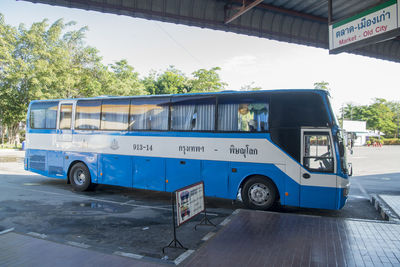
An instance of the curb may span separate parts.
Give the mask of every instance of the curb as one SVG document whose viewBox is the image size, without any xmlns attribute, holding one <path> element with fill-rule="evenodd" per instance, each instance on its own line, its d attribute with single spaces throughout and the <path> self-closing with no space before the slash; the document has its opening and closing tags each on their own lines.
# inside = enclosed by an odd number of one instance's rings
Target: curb
<svg viewBox="0 0 400 267">
<path fill-rule="evenodd" d="M 391 210 L 389 206 L 377 195 L 371 195 L 370 201 L 371 203 L 380 214 L 382 218 L 383 219 L 387 221 L 399 221 L 399 217 L 398 219 Z"/>
</svg>

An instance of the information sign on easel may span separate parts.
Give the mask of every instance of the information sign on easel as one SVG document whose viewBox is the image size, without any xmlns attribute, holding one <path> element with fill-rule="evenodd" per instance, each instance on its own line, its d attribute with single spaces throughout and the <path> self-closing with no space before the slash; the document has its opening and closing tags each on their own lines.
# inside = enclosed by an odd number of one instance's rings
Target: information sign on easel
<svg viewBox="0 0 400 267">
<path fill-rule="evenodd" d="M 173 226 L 174 239 L 169 243 L 169 245 L 163 248 L 163 254 L 166 247 L 167 248 L 174 248 L 187 249 L 177 240 L 176 235 L 176 228 L 188 221 L 203 211 L 205 215 L 201 222 L 195 226 L 195 228 L 199 225 L 204 225 L 215 226 L 208 218 L 206 213 L 204 197 L 204 182 L 199 182 L 182 188 L 175 191 L 175 204 L 173 198 L 172 199 Z"/>
<path fill-rule="evenodd" d="M 177 225 L 178 227 L 184 223 L 197 215 L 205 210 L 204 199 L 204 182 L 200 182 L 195 184 L 185 187 L 176 191 L 176 207 Z"/>
</svg>

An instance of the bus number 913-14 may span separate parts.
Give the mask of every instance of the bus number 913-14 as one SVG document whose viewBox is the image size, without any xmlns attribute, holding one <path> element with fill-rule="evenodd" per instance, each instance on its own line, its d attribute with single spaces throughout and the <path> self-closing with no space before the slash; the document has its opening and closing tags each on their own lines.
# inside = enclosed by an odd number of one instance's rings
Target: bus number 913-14
<svg viewBox="0 0 400 267">
<path fill-rule="evenodd" d="M 147 143 L 147 145 L 139 144 L 133 144 L 133 150 L 140 151 L 152 151 L 152 145 L 148 145 Z"/>
</svg>

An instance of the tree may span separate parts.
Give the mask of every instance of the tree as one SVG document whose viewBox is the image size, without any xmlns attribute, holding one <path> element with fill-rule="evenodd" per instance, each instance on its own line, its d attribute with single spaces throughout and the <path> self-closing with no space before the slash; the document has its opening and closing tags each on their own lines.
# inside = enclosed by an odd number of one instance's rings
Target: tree
<svg viewBox="0 0 400 267">
<path fill-rule="evenodd" d="M 343 109 L 343 115 L 344 119 L 353 120 L 362 120 L 366 121 L 367 120 L 369 115 L 368 106 L 357 106 L 350 103 L 347 103 L 345 107 Z"/>
<path fill-rule="evenodd" d="M 254 91 L 261 90 L 262 88 L 258 86 L 255 86 L 253 81 L 251 84 L 246 85 L 242 86 L 240 90 L 243 91 Z"/>
<path fill-rule="evenodd" d="M 127 60 L 121 60 L 107 66 L 103 65 L 97 49 L 86 45 L 84 41 L 87 27 L 83 27 L 77 30 L 68 31 L 69 27 L 74 26 L 74 22 L 64 23 L 62 19 L 56 21 L 50 25 L 46 19 L 40 22 L 33 23 L 29 28 L 22 24 L 17 28 L 6 24 L 2 15 L 0 13 L 0 121 L 2 125 L 2 136 L 6 127 L 13 143 L 18 139 L 19 122 L 24 121 L 29 103 L 33 100 L 63 98 L 88 97 L 103 95 L 132 95 L 155 94 L 172 94 L 194 92 L 209 92 L 221 90 L 227 85 L 220 80 L 218 72 L 221 68 L 201 69 L 192 73 L 193 78 L 188 79 L 184 73 L 171 66 L 161 73 L 153 72 L 143 79 L 139 80 L 139 74 L 128 64 Z"/>
<path fill-rule="evenodd" d="M 171 66 L 162 73 L 158 73 L 155 71 L 150 72 L 150 74 L 141 80 L 146 90 L 149 94 L 174 94 L 206 92 L 214 92 L 223 90 L 227 84 L 221 81 L 218 72 L 221 68 L 215 67 L 208 70 L 206 69 L 200 69 L 192 73 L 193 78 L 189 79 L 184 73 L 172 66 Z"/>
<path fill-rule="evenodd" d="M 384 99 L 380 98 L 374 98 L 372 105 L 366 105 L 356 106 L 351 104 L 347 104 L 342 111 L 343 116 L 345 119 L 360 120 L 367 122 L 367 128 L 371 130 L 378 130 L 384 133 L 388 137 L 397 136 L 397 118 L 396 111 L 398 107 L 395 102 L 389 102 Z"/>
<path fill-rule="evenodd" d="M 164 72 L 160 74 L 153 71 L 146 77 L 142 81 L 145 87 L 145 90 L 150 94 L 156 95 L 163 94 L 169 94 L 188 93 L 188 80 L 186 76 L 181 71 L 177 70 L 174 66 L 171 66 L 164 71 Z"/>
<path fill-rule="evenodd" d="M 47 20 L 35 23 L 28 29 L 22 24 L 17 28 L 6 24 L 2 15 L 0 15 L 0 55 L 1 59 L 0 72 L 0 117 L 2 124 L 7 126 L 10 137 L 10 144 L 18 140 L 17 135 L 20 122 L 25 120 L 27 108 L 31 100 L 38 99 L 46 99 L 98 95 L 103 86 L 98 78 L 103 77 L 106 70 L 103 65 L 96 49 L 84 45 L 83 39 L 87 28 L 84 27 L 78 30 L 63 32 L 74 23 L 64 24 L 63 20 L 58 20 L 49 26 Z"/>
<path fill-rule="evenodd" d="M 368 107 L 368 112 L 367 127 L 383 132 L 389 136 L 393 136 L 395 131 L 396 127 L 395 123 L 393 121 L 393 113 L 387 105 L 387 100 L 380 98 L 375 98 L 373 104 Z"/>
<path fill-rule="evenodd" d="M 400 102 L 390 101 L 386 103 L 388 104 L 387 105 L 392 112 L 393 116 L 393 120 L 392 120 L 396 126 L 396 130 L 394 136 L 395 138 L 399 138 L 400 124 Z"/>
<path fill-rule="evenodd" d="M 110 67 L 112 71 L 107 79 L 109 79 L 107 87 L 102 89 L 100 93 L 115 95 L 122 95 L 126 96 L 133 95 L 143 95 L 147 94 L 147 93 L 143 84 L 139 79 L 139 73 L 135 72 L 133 67 L 128 64 L 127 60 L 121 60 L 112 65 L 111 63 Z"/>
<path fill-rule="evenodd" d="M 200 69 L 192 73 L 192 74 L 194 78 L 189 81 L 190 87 L 190 92 L 214 92 L 223 90 L 227 84 L 221 81 L 221 80 L 217 71 L 222 70 L 218 67 L 214 67 L 209 70 L 204 69 Z"/>
<path fill-rule="evenodd" d="M 326 91 L 330 92 L 329 83 L 329 82 L 322 81 L 320 82 L 315 82 L 314 85 L 314 89 L 326 90 Z"/>
<path fill-rule="evenodd" d="M 2 143 L 4 143 L 4 138 L 6 130 L 6 125 L 9 124 L 9 116 L 8 107 L 10 106 L 6 98 L 10 95 L 10 91 L 8 87 L 9 82 L 7 78 L 12 69 L 14 63 L 13 52 L 16 41 L 15 37 L 16 33 L 16 29 L 6 24 L 5 25 L 4 16 L 0 13 L 0 113 L 1 133 Z"/>
<path fill-rule="evenodd" d="M 152 70 L 149 74 L 148 76 L 144 77 L 141 81 L 144 86 L 146 92 L 151 95 L 155 95 L 157 90 L 157 83 L 156 78 L 157 80 L 157 75 L 156 71 Z"/>
</svg>

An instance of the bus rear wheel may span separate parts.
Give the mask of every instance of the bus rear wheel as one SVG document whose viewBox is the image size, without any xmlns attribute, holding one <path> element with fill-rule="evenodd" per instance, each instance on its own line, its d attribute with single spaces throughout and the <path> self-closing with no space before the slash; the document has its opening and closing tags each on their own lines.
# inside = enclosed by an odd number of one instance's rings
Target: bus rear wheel
<svg viewBox="0 0 400 267">
<path fill-rule="evenodd" d="M 91 176 L 89 170 L 85 164 L 81 163 L 77 163 L 72 166 L 72 167 L 69 173 L 69 177 L 70 183 L 71 183 L 74 190 L 81 192 L 88 190 L 91 184 Z"/>
<path fill-rule="evenodd" d="M 250 209 L 263 210 L 268 210 L 274 205 L 277 193 L 276 188 L 273 182 L 268 179 L 258 176 L 257 176 L 248 180 L 244 185 L 241 193 L 242 199 L 246 207 Z"/>
</svg>

